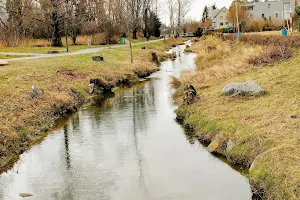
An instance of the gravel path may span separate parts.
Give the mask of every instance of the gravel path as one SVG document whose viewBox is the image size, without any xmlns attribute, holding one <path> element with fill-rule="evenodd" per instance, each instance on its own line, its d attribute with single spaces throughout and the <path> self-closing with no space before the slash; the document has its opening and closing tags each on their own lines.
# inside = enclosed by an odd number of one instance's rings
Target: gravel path
<svg viewBox="0 0 300 200">
<path fill-rule="evenodd" d="M 27 57 L 16 58 L 4 59 L 9 62 L 9 61 L 28 60 L 44 58 L 55 57 L 59 57 L 77 55 L 86 54 L 95 53 L 100 51 L 104 49 L 113 48 L 119 48 L 129 46 L 128 44 L 124 45 L 114 45 L 105 47 L 93 48 L 84 49 L 73 52 L 68 53 L 54 54 L 43 54 L 29 53 L 25 53 L 7 52 L 0 52 L 0 54 L 5 55 L 12 55 L 29 56 Z M 163 40 L 164 39 L 161 39 L 157 40 L 153 40 L 148 42 L 144 42 L 134 43 L 131 45 L 138 45 L 142 44 L 153 43 L 158 42 Z"/>
</svg>

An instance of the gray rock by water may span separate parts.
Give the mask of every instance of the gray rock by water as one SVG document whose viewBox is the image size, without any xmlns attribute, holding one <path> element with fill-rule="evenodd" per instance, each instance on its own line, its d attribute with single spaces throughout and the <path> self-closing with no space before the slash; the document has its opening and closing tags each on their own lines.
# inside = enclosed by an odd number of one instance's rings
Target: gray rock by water
<svg viewBox="0 0 300 200">
<path fill-rule="evenodd" d="M 265 94 L 265 90 L 259 86 L 256 82 L 252 81 L 246 81 L 248 82 L 240 83 L 232 83 L 228 84 L 224 87 L 222 91 L 222 95 L 229 96 L 260 96 L 264 94 Z"/>
</svg>

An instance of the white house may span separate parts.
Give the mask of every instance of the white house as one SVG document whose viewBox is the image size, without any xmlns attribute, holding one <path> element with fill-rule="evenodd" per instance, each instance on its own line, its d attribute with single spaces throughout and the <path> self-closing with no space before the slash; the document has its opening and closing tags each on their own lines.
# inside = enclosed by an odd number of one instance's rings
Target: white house
<svg viewBox="0 0 300 200">
<path fill-rule="evenodd" d="M 227 15 L 229 11 L 226 7 L 222 7 L 221 9 L 215 9 L 211 10 L 210 17 L 212 21 L 212 28 L 215 29 L 228 28 L 229 26 L 228 20 L 227 19 Z"/>
<path fill-rule="evenodd" d="M 282 21 L 285 19 L 289 19 L 290 17 L 290 13 L 294 13 L 296 3 L 299 3 L 299 0 L 272 0 L 274 1 L 267 0 L 263 1 L 253 0 L 254 1 L 250 1 L 245 5 L 250 12 L 250 16 L 254 19 L 262 19 Z"/>
</svg>

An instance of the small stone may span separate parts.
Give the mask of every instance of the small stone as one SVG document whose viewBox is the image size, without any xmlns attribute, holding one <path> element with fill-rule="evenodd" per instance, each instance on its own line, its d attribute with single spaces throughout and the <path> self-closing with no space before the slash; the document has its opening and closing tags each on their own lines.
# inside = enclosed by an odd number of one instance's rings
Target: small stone
<svg viewBox="0 0 300 200">
<path fill-rule="evenodd" d="M 229 140 L 226 145 L 227 146 L 226 151 L 228 152 L 232 149 L 235 144 L 232 140 Z"/>
<path fill-rule="evenodd" d="M 1 60 L 0 58 L 0 66 L 8 65 L 8 62 L 5 60 Z"/>
<path fill-rule="evenodd" d="M 19 196 L 24 198 L 34 196 L 30 193 L 20 193 Z"/>
<path fill-rule="evenodd" d="M 93 61 L 101 62 L 105 60 L 104 59 L 102 56 L 94 56 L 92 57 Z"/>
<path fill-rule="evenodd" d="M 47 52 L 49 54 L 58 54 L 60 52 L 58 51 L 52 50 Z"/>
<path fill-rule="evenodd" d="M 146 47 L 142 47 L 141 49 L 146 49 Z"/>
<path fill-rule="evenodd" d="M 44 94 L 43 91 L 36 86 L 32 86 L 32 89 L 30 94 L 31 98 L 41 98 L 43 95 Z"/>
</svg>

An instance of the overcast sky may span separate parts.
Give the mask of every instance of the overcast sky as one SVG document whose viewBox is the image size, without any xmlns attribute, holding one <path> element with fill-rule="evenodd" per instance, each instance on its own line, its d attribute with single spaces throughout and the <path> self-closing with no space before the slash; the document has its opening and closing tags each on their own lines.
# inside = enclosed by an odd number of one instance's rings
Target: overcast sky
<svg viewBox="0 0 300 200">
<path fill-rule="evenodd" d="M 194 5 L 188 15 L 190 19 L 193 19 L 200 20 L 200 19 L 202 16 L 203 9 L 205 5 L 211 5 L 215 3 L 216 3 L 217 7 L 218 8 L 222 8 L 220 7 L 226 6 L 228 8 L 232 1 L 233 0 L 195 0 Z"/>
</svg>

